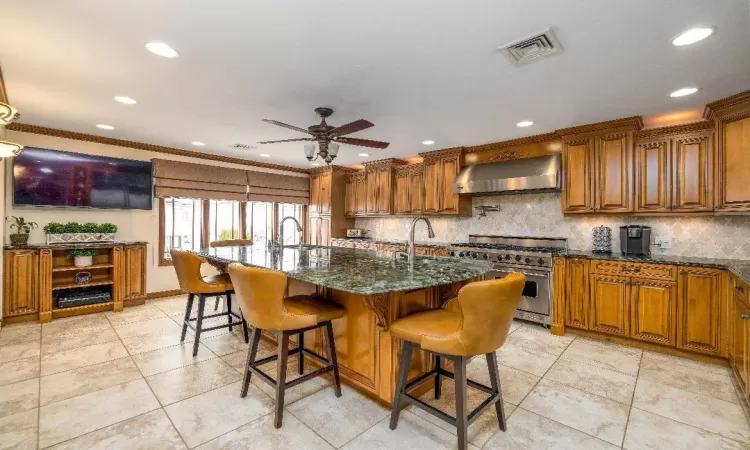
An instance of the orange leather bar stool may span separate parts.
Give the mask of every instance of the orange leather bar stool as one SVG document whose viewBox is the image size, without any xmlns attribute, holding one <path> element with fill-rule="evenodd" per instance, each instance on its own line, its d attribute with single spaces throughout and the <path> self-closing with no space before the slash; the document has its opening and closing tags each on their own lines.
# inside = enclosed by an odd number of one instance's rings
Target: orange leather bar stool
<svg viewBox="0 0 750 450">
<path fill-rule="evenodd" d="M 332 371 L 336 398 L 341 396 L 339 375 L 331 321 L 343 317 L 346 311 L 340 306 L 308 295 L 284 297 L 287 287 L 287 276 L 281 272 L 232 264 L 228 269 L 238 299 L 249 324 L 253 327 L 251 344 L 249 349 L 241 393 L 241 397 L 246 397 L 252 373 L 275 388 L 275 427 L 280 428 L 282 424 L 285 390 L 319 375 Z M 287 363 L 289 354 L 298 354 L 299 374 L 303 374 L 304 355 L 326 364 L 323 368 L 311 372 L 289 382 L 286 381 Z M 328 359 L 304 348 L 303 332 L 325 326 L 325 339 Z M 277 334 L 278 346 L 278 354 L 259 360 L 255 360 L 262 330 L 272 331 Z M 275 380 L 261 371 L 258 367 L 275 360 L 277 361 L 277 376 Z M 298 338 L 298 346 L 289 352 L 289 337 L 295 334 Z"/>
<path fill-rule="evenodd" d="M 213 241 L 209 243 L 209 247 L 214 248 L 220 247 L 239 246 L 249 246 L 253 245 L 252 239 L 229 239 L 227 240 L 221 240 Z M 216 300 L 214 307 L 214 311 L 217 311 L 222 297 L 217 295 Z"/>
<path fill-rule="evenodd" d="M 184 342 L 188 326 L 193 330 L 195 335 L 193 356 L 197 355 L 201 332 L 224 328 L 232 329 L 236 325 L 242 325 L 246 344 L 249 340 L 247 324 L 242 315 L 232 312 L 231 305 L 231 296 L 233 292 L 233 287 L 228 274 L 221 274 L 213 276 L 203 277 L 200 272 L 200 267 L 203 261 L 199 256 L 189 252 L 173 249 L 170 253 L 181 289 L 188 293 L 188 301 L 185 314 L 180 341 Z M 221 313 L 204 316 L 206 298 L 213 296 L 226 296 L 227 302 L 227 311 Z M 203 319 L 227 316 L 227 324 L 204 328 Z M 190 315 L 196 294 L 199 296 L 197 318 L 191 318 Z M 196 323 L 194 328 L 191 322 Z"/>
<path fill-rule="evenodd" d="M 393 322 L 390 328 L 391 334 L 403 341 L 403 350 L 400 362 L 390 424 L 390 429 L 396 429 L 402 402 L 406 401 L 457 427 L 459 449 L 467 449 L 467 432 L 469 425 L 475 421 L 481 413 L 494 404 L 501 430 L 506 431 L 505 419 L 495 351 L 504 344 L 521 297 L 525 282 L 525 275 L 513 273 L 505 278 L 471 283 L 461 288 L 457 297 L 447 303 L 456 303 L 458 311 L 443 309 L 430 310 L 409 315 Z M 412 396 L 407 392 L 433 377 L 435 382 L 434 395 L 439 399 L 441 375 L 455 379 L 456 418 Z M 435 355 L 435 369 L 407 383 L 407 376 L 414 348 L 420 348 Z M 481 354 L 486 356 L 491 382 L 491 388 L 466 378 L 466 366 L 468 359 Z M 467 412 L 467 385 L 491 395 L 472 412 Z M 451 373 L 441 367 L 441 357 L 453 362 L 455 372 Z"/>
</svg>

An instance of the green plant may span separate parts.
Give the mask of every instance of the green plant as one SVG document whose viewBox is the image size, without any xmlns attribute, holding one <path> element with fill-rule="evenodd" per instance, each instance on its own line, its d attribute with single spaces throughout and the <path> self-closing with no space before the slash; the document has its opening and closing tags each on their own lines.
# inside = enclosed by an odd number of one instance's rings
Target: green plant
<svg viewBox="0 0 750 450">
<path fill-rule="evenodd" d="M 63 229 L 63 224 L 56 222 L 51 222 L 49 223 L 43 227 L 44 232 L 47 234 L 60 234 L 64 232 Z"/>
<path fill-rule="evenodd" d="M 19 234 L 29 234 L 31 230 L 38 227 L 37 223 L 33 222 L 26 222 L 23 217 L 11 216 L 11 218 L 7 217 L 5 218 L 6 222 L 11 222 L 10 229 L 16 228 Z"/>
<path fill-rule="evenodd" d="M 76 233 L 80 232 L 81 226 L 82 225 L 77 222 L 69 222 L 63 225 L 63 233 Z"/>
<path fill-rule="evenodd" d="M 109 223 L 98 224 L 98 229 L 97 231 L 101 233 L 105 233 L 109 234 L 116 233 L 118 228 L 115 224 Z"/>
<path fill-rule="evenodd" d="M 235 239 L 239 238 L 239 230 L 237 229 L 222 229 L 219 235 L 218 241 L 219 240 L 224 240 Z"/>
<path fill-rule="evenodd" d="M 77 233 L 106 233 L 108 234 L 117 232 L 117 226 L 111 223 L 98 224 L 91 222 L 83 223 L 83 224 L 76 222 L 69 222 L 64 224 L 55 222 L 51 222 L 43 227 L 45 233 L 50 234 Z"/>
<path fill-rule="evenodd" d="M 69 251 L 68 255 L 70 256 L 68 257 L 87 256 L 93 256 L 97 255 L 97 251 L 94 249 L 74 249 Z"/>
<path fill-rule="evenodd" d="M 86 222 L 88 223 L 81 224 L 78 232 L 81 233 L 95 233 L 99 232 L 98 230 L 99 226 L 98 224 L 90 222 Z"/>
</svg>

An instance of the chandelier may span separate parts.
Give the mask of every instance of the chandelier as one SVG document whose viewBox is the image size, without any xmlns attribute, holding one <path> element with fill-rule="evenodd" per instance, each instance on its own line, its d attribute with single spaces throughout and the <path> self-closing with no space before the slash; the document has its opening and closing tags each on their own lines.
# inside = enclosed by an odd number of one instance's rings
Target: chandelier
<svg viewBox="0 0 750 450">
<path fill-rule="evenodd" d="M 327 165 L 330 165 L 337 155 L 339 148 L 339 144 L 335 142 L 321 141 L 318 145 L 319 149 L 317 154 L 315 144 L 309 143 L 304 145 L 305 155 L 309 162 L 315 161 L 319 157 L 325 161 Z"/>
<path fill-rule="evenodd" d="M 0 102 L 0 125 L 5 126 L 18 119 L 20 115 L 16 109 L 7 104 Z M 0 158 L 15 156 L 19 155 L 23 149 L 22 145 L 11 142 L 0 140 Z"/>
</svg>

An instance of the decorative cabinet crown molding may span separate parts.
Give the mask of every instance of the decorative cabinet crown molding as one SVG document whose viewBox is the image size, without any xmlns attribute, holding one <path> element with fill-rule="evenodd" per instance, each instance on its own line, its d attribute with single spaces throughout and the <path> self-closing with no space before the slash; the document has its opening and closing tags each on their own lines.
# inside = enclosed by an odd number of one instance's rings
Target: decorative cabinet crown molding
<svg viewBox="0 0 750 450">
<path fill-rule="evenodd" d="M 704 110 L 703 117 L 708 120 L 720 119 L 730 115 L 743 114 L 743 111 L 747 118 L 748 109 L 750 109 L 750 91 L 745 91 L 716 101 L 706 105 Z"/>
</svg>

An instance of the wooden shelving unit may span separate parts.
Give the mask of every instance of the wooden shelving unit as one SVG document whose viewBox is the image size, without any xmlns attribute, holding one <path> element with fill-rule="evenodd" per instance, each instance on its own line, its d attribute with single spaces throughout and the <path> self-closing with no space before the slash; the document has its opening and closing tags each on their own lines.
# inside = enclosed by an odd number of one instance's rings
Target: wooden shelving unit
<svg viewBox="0 0 750 450">
<path fill-rule="evenodd" d="M 78 267 L 70 265 L 71 266 L 65 266 L 53 267 L 52 272 L 75 271 L 87 271 L 95 269 L 106 268 L 111 268 L 115 266 L 112 264 L 94 264 L 94 265 L 83 267 Z"/>
<path fill-rule="evenodd" d="M 100 286 L 111 285 L 115 282 L 110 279 L 106 280 L 97 281 L 95 280 L 86 284 L 70 283 L 61 283 L 57 284 L 53 283 L 52 289 L 53 291 L 57 290 L 79 288 Z"/>
</svg>

